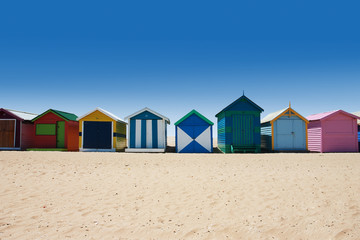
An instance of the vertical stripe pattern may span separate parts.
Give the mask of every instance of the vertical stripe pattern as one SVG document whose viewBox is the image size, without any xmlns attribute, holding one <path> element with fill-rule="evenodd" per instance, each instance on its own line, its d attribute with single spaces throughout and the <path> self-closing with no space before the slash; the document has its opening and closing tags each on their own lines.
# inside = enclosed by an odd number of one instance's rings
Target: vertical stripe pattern
<svg viewBox="0 0 360 240">
<path fill-rule="evenodd" d="M 153 120 L 146 120 L 146 148 L 150 148 L 154 147 L 152 145 L 152 124 Z"/>
<path fill-rule="evenodd" d="M 165 138 L 164 140 L 165 135 L 164 128 L 164 120 L 157 120 L 158 124 L 158 148 L 164 148 L 164 142 Z"/>
<path fill-rule="evenodd" d="M 165 136 L 166 132 L 165 125 L 165 120 L 143 119 L 130 119 L 130 148 L 165 148 Z"/>
<path fill-rule="evenodd" d="M 254 135 L 254 130 L 253 117 L 250 115 L 233 115 L 233 145 L 236 146 L 253 145 L 254 143 L 254 138 L 253 133 Z"/>
<path fill-rule="evenodd" d="M 141 120 L 141 132 L 140 130 L 141 134 L 141 148 L 146 148 L 146 120 Z"/>
<path fill-rule="evenodd" d="M 136 124 L 135 135 L 136 133 L 135 138 L 135 147 L 137 148 L 141 148 L 141 120 L 137 120 L 139 119 L 135 120 Z"/>
<path fill-rule="evenodd" d="M 135 140 L 136 134 L 135 136 L 136 126 L 136 121 L 132 119 L 130 119 L 130 148 L 135 148 Z"/>
<path fill-rule="evenodd" d="M 158 127 L 157 120 L 152 120 L 152 138 L 153 148 L 158 148 Z"/>
</svg>

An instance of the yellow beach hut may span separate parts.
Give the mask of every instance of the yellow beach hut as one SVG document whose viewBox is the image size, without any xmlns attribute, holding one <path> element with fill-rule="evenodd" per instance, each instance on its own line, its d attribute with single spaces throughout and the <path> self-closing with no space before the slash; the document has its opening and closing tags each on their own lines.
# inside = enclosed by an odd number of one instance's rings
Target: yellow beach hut
<svg viewBox="0 0 360 240">
<path fill-rule="evenodd" d="M 126 147 L 126 125 L 128 124 L 118 117 L 113 114 L 98 107 L 94 110 L 78 118 L 79 124 L 79 141 L 80 151 L 124 151 Z"/>
</svg>

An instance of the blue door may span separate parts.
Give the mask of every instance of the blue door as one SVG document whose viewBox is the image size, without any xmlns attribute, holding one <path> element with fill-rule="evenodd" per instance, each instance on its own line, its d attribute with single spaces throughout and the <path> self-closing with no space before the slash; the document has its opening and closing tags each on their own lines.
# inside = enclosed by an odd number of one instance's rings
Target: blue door
<svg viewBox="0 0 360 240">
<path fill-rule="evenodd" d="M 274 144 L 274 150 L 306 150 L 306 135 L 305 122 L 299 119 L 280 119 L 275 122 L 275 136 L 276 136 Z"/>
<path fill-rule="evenodd" d="M 276 134 L 277 138 L 275 142 L 274 143 L 274 149 L 277 150 L 292 150 L 294 146 L 293 135 L 293 127 L 292 120 L 284 120 L 280 119 L 276 121 L 276 126 L 277 132 Z"/>
<path fill-rule="evenodd" d="M 295 150 L 306 150 L 306 135 L 305 122 L 301 120 L 293 120 L 293 130 L 294 142 L 294 146 L 293 146 Z"/>
<path fill-rule="evenodd" d="M 112 139 L 112 122 L 98 122 L 84 121 L 83 138 L 83 148 L 88 149 L 111 149 L 112 145 L 111 143 Z"/>
</svg>

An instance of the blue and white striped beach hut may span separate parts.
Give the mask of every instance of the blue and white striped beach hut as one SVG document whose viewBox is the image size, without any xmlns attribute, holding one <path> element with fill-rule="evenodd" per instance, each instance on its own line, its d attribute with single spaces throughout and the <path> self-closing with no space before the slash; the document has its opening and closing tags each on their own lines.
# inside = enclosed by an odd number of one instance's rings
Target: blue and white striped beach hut
<svg viewBox="0 0 360 240">
<path fill-rule="evenodd" d="M 128 130 L 128 148 L 124 151 L 129 152 L 165 152 L 167 144 L 167 124 L 170 124 L 170 119 L 148 108 L 145 108 L 141 110 L 130 115 L 125 118 L 125 121 L 127 118 L 129 127 Z"/>
</svg>

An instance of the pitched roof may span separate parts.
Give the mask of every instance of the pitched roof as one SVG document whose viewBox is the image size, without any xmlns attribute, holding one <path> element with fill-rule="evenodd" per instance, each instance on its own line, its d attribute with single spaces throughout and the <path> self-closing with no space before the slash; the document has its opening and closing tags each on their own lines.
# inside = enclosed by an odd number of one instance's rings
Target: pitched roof
<svg viewBox="0 0 360 240">
<path fill-rule="evenodd" d="M 351 114 L 358 116 L 359 118 L 360 116 L 360 111 L 359 112 L 355 112 Z M 357 123 L 360 124 L 360 120 L 358 118 Z"/>
<path fill-rule="evenodd" d="M 200 118 L 206 122 L 211 125 L 215 124 L 201 114 L 194 109 L 191 111 L 179 120 L 173 125 L 177 126 L 178 125 L 193 114 L 197 115 Z"/>
<path fill-rule="evenodd" d="M 50 109 L 45 112 L 39 115 L 33 119 L 31 120 L 34 121 L 46 114 L 50 112 L 51 112 L 57 115 L 65 120 L 70 121 L 77 121 L 77 116 L 75 114 L 61 111 L 52 109 Z"/>
<path fill-rule="evenodd" d="M 354 118 L 356 119 L 360 119 L 360 117 L 357 116 L 350 113 L 346 112 L 342 110 L 334 110 L 336 111 L 331 111 L 322 113 L 314 114 L 307 117 L 308 120 L 311 121 L 322 120 L 331 116 L 334 114 L 338 113 L 342 113 L 349 116 Z"/>
<path fill-rule="evenodd" d="M 19 118 L 20 118 L 24 120 L 32 120 L 35 116 L 36 118 L 37 114 L 24 112 L 15 110 L 7 109 L 3 109 L 18 117 Z"/>
<path fill-rule="evenodd" d="M 279 115 L 288 109 L 289 108 L 284 108 L 286 109 L 282 109 L 278 111 L 271 113 L 264 117 L 261 121 L 261 123 L 269 122 L 276 118 Z"/>
<path fill-rule="evenodd" d="M 96 111 L 98 111 L 102 112 L 102 113 L 116 121 L 120 121 L 125 123 L 128 124 L 125 121 L 113 114 L 99 107 L 98 107 L 92 111 L 89 112 L 80 117 L 77 118 L 77 120 L 79 120 L 87 116 Z"/>
<path fill-rule="evenodd" d="M 276 120 L 289 111 L 293 112 L 294 114 L 306 122 L 308 122 L 308 120 L 293 109 L 290 107 L 283 109 L 269 114 L 261 120 L 261 123 L 271 122 Z"/>
<path fill-rule="evenodd" d="M 224 111 L 228 110 L 230 108 L 234 105 L 239 101 L 243 99 L 247 100 L 247 101 L 260 111 L 263 112 L 264 110 L 259 106 L 252 101 L 244 95 L 242 96 L 233 102 L 222 110 L 215 115 L 216 117 L 221 113 Z"/>
<path fill-rule="evenodd" d="M 147 111 L 163 119 L 169 124 L 170 124 L 170 122 L 169 118 L 166 117 L 146 107 L 142 109 L 124 118 L 126 119 L 124 120 L 129 119 L 145 111 Z"/>
</svg>

